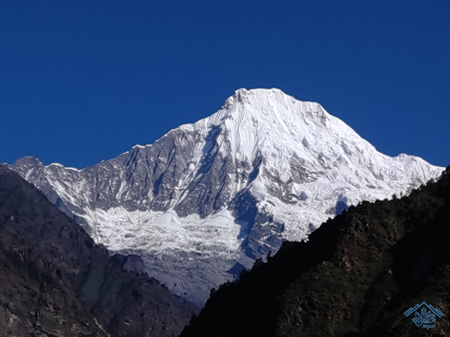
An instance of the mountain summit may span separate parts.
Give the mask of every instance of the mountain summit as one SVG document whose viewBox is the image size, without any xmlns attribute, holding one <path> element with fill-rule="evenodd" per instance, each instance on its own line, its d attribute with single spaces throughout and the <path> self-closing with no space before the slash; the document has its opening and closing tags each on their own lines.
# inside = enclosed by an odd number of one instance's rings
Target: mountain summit
<svg viewBox="0 0 450 337">
<path fill-rule="evenodd" d="M 170 131 L 151 145 L 133 147 L 130 151 L 82 170 L 66 168 L 58 164 L 43 166 L 36 158 L 28 157 L 20 159 L 11 167 L 36 186 L 58 207 L 87 229 L 94 240 L 114 251 L 142 256 L 149 274 L 163 282 L 174 292 L 200 304 L 206 300 L 212 287 L 216 287 L 252 265 L 255 259 L 277 251 L 284 240 L 303 240 L 324 221 L 350 206 L 365 200 L 385 199 L 395 194 L 408 193 L 411 189 L 439 176 L 443 168 L 432 166 L 419 158 L 402 154 L 393 158 L 382 154 L 339 119 L 331 115 L 318 103 L 299 101 L 277 89 L 239 89 L 227 100 L 218 112 L 193 124 L 186 124 Z"/>
</svg>

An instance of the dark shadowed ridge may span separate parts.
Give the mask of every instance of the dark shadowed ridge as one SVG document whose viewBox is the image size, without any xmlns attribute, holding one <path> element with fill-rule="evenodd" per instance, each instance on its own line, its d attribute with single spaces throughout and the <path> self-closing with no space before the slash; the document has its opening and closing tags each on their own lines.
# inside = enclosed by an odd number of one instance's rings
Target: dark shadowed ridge
<svg viewBox="0 0 450 337">
<path fill-rule="evenodd" d="M 177 336 L 193 312 L 191 305 L 173 295 L 155 280 L 138 271 L 143 269 L 142 261 L 136 256 L 108 256 L 108 252 L 103 246 L 97 246 L 81 227 L 73 222 L 57 209 L 34 187 L 26 182 L 16 173 L 0 165 L 0 336 L 46 336 L 50 337 L 69 336 L 151 336 L 170 337 Z"/>
<path fill-rule="evenodd" d="M 286 242 L 277 254 L 265 263 L 258 261 L 250 272 L 242 274 L 239 281 L 221 286 L 219 290 L 215 291 L 198 317 L 194 317 L 180 337 L 248 337 L 277 336 L 281 337 L 316 336 L 450 336 L 450 250 L 448 246 L 450 239 L 450 168 L 446 169 L 439 181 L 432 181 L 400 199 L 378 201 L 374 203 L 364 202 L 357 207 L 353 207 L 323 225 L 311 235 L 308 243 Z M 430 330 L 419 328 L 402 313 L 423 301 L 436 307 L 445 315 L 441 318 L 436 317 L 436 326 Z"/>
</svg>

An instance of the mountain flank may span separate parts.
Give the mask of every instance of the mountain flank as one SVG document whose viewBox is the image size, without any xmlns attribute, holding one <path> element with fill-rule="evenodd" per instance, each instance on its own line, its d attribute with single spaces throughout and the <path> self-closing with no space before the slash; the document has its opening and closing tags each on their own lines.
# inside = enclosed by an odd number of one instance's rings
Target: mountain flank
<svg viewBox="0 0 450 337">
<path fill-rule="evenodd" d="M 310 235 L 308 242 L 285 242 L 279 252 L 265 263 L 257 261 L 250 272 L 244 272 L 237 282 L 225 284 L 215 291 L 198 317 L 194 317 L 180 337 L 228 337 L 275 336 L 279 337 L 318 336 L 348 337 L 356 336 L 450 336 L 450 250 L 448 244 L 450 237 L 450 168 L 447 168 L 438 181 L 432 181 L 400 199 L 366 202 L 351 207 L 332 220 L 328 221 Z M 445 315 L 439 319 L 436 315 L 435 327 L 428 330 L 417 326 L 402 313 L 425 301 L 438 309 Z"/>
<path fill-rule="evenodd" d="M 105 247 L 96 244 L 83 229 L 54 207 L 41 192 L 4 166 L 0 166 L 0 336 L 46 336 L 50 337 L 73 336 L 153 336 L 170 337 L 178 335 L 194 311 L 192 306 L 169 292 L 155 280 L 142 273 L 142 260 L 134 256 L 109 255 Z"/>
</svg>

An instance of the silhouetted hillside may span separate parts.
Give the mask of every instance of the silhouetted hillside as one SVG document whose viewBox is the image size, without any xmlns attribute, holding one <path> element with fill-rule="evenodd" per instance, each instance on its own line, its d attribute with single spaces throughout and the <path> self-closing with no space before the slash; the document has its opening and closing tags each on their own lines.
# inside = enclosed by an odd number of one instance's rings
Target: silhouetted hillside
<svg viewBox="0 0 450 337">
<path fill-rule="evenodd" d="M 116 256 L 109 258 L 107 249 L 96 245 L 80 226 L 74 223 L 59 211 L 35 188 L 21 179 L 19 175 L 0 165 L 0 336 L 169 336 L 177 336 L 193 312 L 192 307 L 172 294 L 155 280 L 146 275 L 129 270 L 139 270 L 140 261 L 135 257 Z"/>
<path fill-rule="evenodd" d="M 348 210 L 323 225 L 311 235 L 307 243 L 286 242 L 280 251 L 266 263 L 257 262 L 251 271 L 242 275 L 238 282 L 225 284 L 215 291 L 198 317 L 194 317 L 180 336 L 184 337 L 293 336 L 450 336 L 450 247 L 450 167 L 437 182 L 431 182 L 403 198 L 372 203 L 365 202 Z M 419 328 L 402 312 L 424 301 L 441 310 L 445 316 L 436 320 L 436 327 L 429 330 Z"/>
</svg>

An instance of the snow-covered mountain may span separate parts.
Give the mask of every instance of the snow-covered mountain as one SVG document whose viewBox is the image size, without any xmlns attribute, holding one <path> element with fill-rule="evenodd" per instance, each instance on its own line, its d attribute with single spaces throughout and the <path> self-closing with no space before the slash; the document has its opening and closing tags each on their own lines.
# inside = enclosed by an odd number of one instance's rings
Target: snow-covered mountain
<svg viewBox="0 0 450 337">
<path fill-rule="evenodd" d="M 172 291 L 200 304 L 207 299 L 210 289 L 233 277 L 245 267 L 250 267 L 255 259 L 277 251 L 283 240 L 306 240 L 308 234 L 328 218 L 361 201 L 390 198 L 394 194 L 405 193 L 432 178 L 438 177 L 443 169 L 429 164 L 420 158 L 403 154 L 393 158 L 380 153 L 342 121 L 326 112 L 320 104 L 299 101 L 277 89 L 239 89 L 216 113 L 193 124 L 186 124 L 172 130 L 151 145 L 133 147 L 130 151 L 82 170 L 64 167 L 58 164 L 43 166 L 36 158 L 26 157 L 19 160 L 11 167 L 36 186 L 58 207 L 86 228 L 97 243 L 102 243 L 110 250 L 142 255 L 148 273 L 166 284 Z"/>
</svg>

